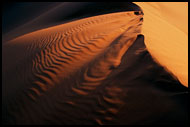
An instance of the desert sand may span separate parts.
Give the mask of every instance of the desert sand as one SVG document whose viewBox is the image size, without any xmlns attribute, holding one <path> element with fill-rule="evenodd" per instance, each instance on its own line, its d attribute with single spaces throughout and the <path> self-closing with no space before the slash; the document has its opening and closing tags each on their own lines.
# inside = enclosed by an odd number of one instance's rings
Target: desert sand
<svg viewBox="0 0 190 127">
<path fill-rule="evenodd" d="M 180 19 L 175 22 L 173 16 L 165 14 L 162 16 L 157 6 L 166 6 L 161 3 L 156 4 L 142 3 L 135 3 L 141 7 L 143 11 L 133 11 L 117 12 L 92 16 L 76 20 L 31 32 L 25 34 L 10 40 L 3 44 L 3 54 L 2 69 L 3 81 L 2 90 L 3 106 L 2 110 L 3 124 L 32 124 L 49 125 L 53 124 L 80 125 L 97 125 L 140 124 L 187 124 L 187 71 L 187 50 L 186 45 L 187 33 L 185 25 L 179 26 L 177 22 L 182 22 Z M 157 8 L 152 11 L 147 11 L 153 7 Z M 174 9 L 165 7 L 167 9 Z"/>
</svg>

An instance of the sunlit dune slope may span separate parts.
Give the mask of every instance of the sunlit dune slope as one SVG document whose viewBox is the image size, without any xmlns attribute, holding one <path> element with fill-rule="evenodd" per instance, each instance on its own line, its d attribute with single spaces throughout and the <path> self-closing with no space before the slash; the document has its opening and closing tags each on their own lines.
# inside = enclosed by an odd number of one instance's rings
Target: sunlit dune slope
<svg viewBox="0 0 190 127">
<path fill-rule="evenodd" d="M 145 43 L 147 47 L 154 59 L 168 70 L 174 75 L 178 78 L 183 85 L 187 87 L 188 85 L 188 3 L 186 2 L 135 2 L 136 4 L 140 6 L 144 13 L 144 21 L 142 29 L 142 34 L 144 34 L 145 38 Z"/>
</svg>

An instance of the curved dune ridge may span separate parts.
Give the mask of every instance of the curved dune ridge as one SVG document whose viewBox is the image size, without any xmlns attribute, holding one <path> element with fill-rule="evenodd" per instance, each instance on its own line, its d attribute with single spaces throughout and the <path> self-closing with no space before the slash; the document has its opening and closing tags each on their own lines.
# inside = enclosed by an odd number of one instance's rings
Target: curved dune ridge
<svg viewBox="0 0 190 127">
<path fill-rule="evenodd" d="M 139 7 L 131 2 L 77 2 L 45 2 L 47 3 L 41 2 L 42 3 L 36 2 L 31 2 L 29 3 L 18 3 L 19 6 L 12 8 L 8 11 L 3 12 L 3 17 L 2 24 L 3 22 L 2 35 L 3 35 L 2 42 L 6 42 L 24 34 L 31 32 L 33 32 L 37 30 L 58 25 L 75 20 L 98 15 L 118 12 L 135 11 L 141 11 Z M 15 16 L 15 12 L 19 13 L 19 16 Z M 15 22 L 12 21 L 15 20 Z"/>
<path fill-rule="evenodd" d="M 18 89 L 17 94 L 23 96 L 19 98 L 27 98 L 37 103 L 43 98 L 47 99 L 48 95 L 60 85 L 73 74 L 81 71 L 83 77 L 74 77 L 75 79 L 72 84 L 65 85 L 63 89 L 70 89 L 67 91 L 70 91 L 67 96 L 87 96 L 93 92 L 110 73 L 115 68 L 120 65 L 122 57 L 124 54 L 136 39 L 138 34 L 141 32 L 142 18 L 143 18 L 141 12 L 124 12 L 101 15 L 83 19 L 37 31 L 19 37 L 10 41 L 3 46 L 7 48 L 3 52 L 10 60 L 15 59 L 17 71 L 19 78 L 13 79 L 16 81 L 6 81 L 6 87 L 13 82 L 17 82 L 18 85 L 16 89 Z M 34 118 L 25 106 L 21 106 L 20 110 L 20 115 L 12 119 L 16 123 L 22 122 L 19 120 L 24 119 L 23 123 L 36 123 Z M 121 100 L 110 99 L 106 97 L 103 97 L 105 101 L 114 105 L 123 104 Z M 67 101 L 61 100 L 63 101 L 58 103 L 64 103 L 70 106 L 75 106 L 75 102 L 73 100 Z M 108 91 L 112 91 L 110 94 L 114 96 L 114 92 L 118 92 L 122 90 L 118 88 L 109 88 Z M 118 109 L 114 108 L 109 108 L 107 111 L 114 114 L 118 112 Z M 12 64 L 11 62 L 5 66 L 3 71 L 8 71 Z M 11 96 L 8 103 L 19 103 L 15 98 L 15 102 Z M 94 122 L 102 124 L 101 120 L 95 117 Z M 9 99 L 9 91 L 5 88 L 6 97 Z M 25 112 L 29 112 L 27 117 L 31 117 L 31 119 L 25 118 Z M 104 118 L 109 121 L 113 119 L 111 116 Z M 11 109 L 8 108 L 10 114 L 14 114 Z M 41 118 L 37 123 L 44 121 Z M 53 96 L 57 96 L 55 92 Z M 23 100 L 28 104 L 27 100 Z M 14 92 L 10 93 L 14 95 L 15 91 Z M 20 70 L 17 68 L 23 68 Z M 35 105 L 34 108 L 38 108 Z M 103 112 L 102 110 L 97 112 Z M 81 108 L 79 104 L 79 108 Z"/>
</svg>

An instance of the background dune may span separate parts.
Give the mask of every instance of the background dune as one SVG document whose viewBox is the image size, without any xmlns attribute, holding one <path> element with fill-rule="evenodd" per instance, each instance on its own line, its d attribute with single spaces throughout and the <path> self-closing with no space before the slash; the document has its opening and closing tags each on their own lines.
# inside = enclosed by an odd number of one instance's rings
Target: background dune
<svg viewBox="0 0 190 127">
<path fill-rule="evenodd" d="M 2 116 L 3 124 L 21 125 L 26 124 L 55 125 L 120 125 L 169 125 L 173 124 L 178 125 L 187 125 L 188 118 L 187 111 L 187 77 L 186 69 L 187 57 L 185 44 L 187 39 L 185 25 L 179 25 L 181 19 L 174 22 L 173 14 L 178 12 L 172 9 L 176 4 L 170 6 L 160 3 L 136 3 L 139 7 L 131 3 L 124 2 L 118 3 L 111 2 L 110 4 L 95 2 L 74 3 L 69 2 L 57 5 L 53 7 L 47 3 L 47 7 L 42 8 L 41 14 L 32 20 L 23 21 L 23 25 L 16 27 L 13 26 L 3 34 L 2 63 Z M 165 11 L 172 12 L 166 14 L 160 11 L 159 7 L 165 7 Z M 42 13 L 45 8 L 50 10 Z M 183 10 L 177 14 L 182 17 L 181 14 Z M 184 48 L 182 52 L 177 48 Z M 175 34 L 175 39 L 170 37 Z M 63 15 L 62 11 L 67 11 Z M 176 52 L 179 54 L 174 56 Z M 180 44 L 179 41 L 184 44 Z"/>
<path fill-rule="evenodd" d="M 188 87 L 188 3 L 186 2 L 147 2 L 149 3 L 143 2 L 136 2 L 136 4 L 140 6 L 142 9 L 145 15 L 144 16 L 144 22 L 142 32 L 146 37 L 145 38 L 145 42 L 147 46 L 148 49 L 152 55 L 161 65 L 166 67 L 169 71 L 179 79 L 184 86 Z"/>
</svg>

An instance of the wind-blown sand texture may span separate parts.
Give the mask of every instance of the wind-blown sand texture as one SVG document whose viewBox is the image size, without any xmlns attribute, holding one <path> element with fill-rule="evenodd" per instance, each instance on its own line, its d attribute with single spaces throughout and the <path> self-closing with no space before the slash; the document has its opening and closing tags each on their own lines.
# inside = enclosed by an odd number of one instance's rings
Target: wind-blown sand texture
<svg viewBox="0 0 190 127">
<path fill-rule="evenodd" d="M 18 37 L 7 42 L 3 46 L 3 109 L 3 124 L 74 124 L 78 125 L 103 124 L 186 124 L 187 120 L 187 116 L 186 97 L 187 89 L 163 67 L 157 63 L 149 53 L 144 42 L 144 38 L 148 41 L 150 36 L 156 37 L 153 35 L 148 35 L 144 27 L 142 30 L 144 16 L 142 11 L 129 11 L 125 12 L 119 12 L 100 15 L 90 17 L 35 31 Z M 146 15 L 146 8 L 144 13 Z"/>
</svg>

